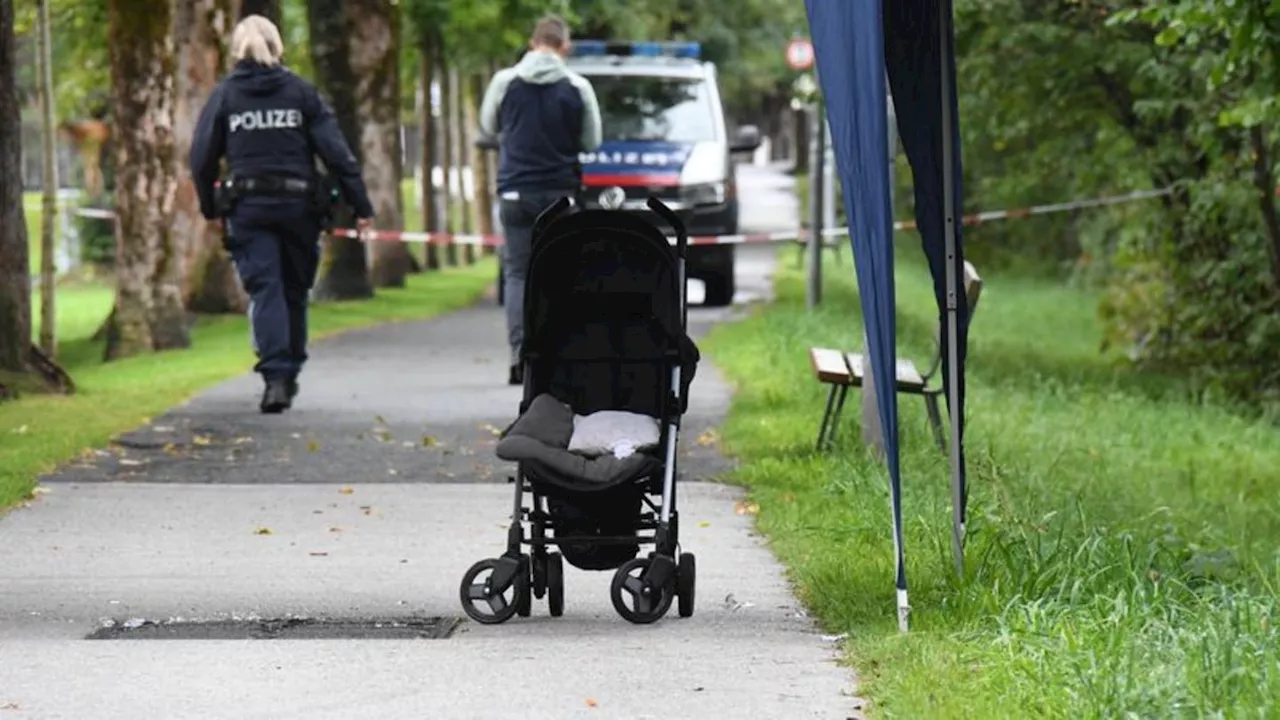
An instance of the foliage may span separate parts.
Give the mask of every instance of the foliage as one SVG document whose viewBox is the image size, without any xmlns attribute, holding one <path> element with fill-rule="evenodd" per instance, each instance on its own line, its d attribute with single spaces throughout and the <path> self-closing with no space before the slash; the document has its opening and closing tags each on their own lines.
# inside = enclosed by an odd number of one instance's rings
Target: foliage
<svg viewBox="0 0 1280 720">
<path fill-rule="evenodd" d="M 849 401 L 836 449 L 819 455 L 812 450 L 827 390 L 812 378 L 806 347 L 860 347 L 863 334 L 847 249 L 824 280 L 826 299 L 816 311 L 805 308 L 803 273 L 784 249 L 776 277 L 777 301 L 740 323 L 719 326 L 699 345 L 736 388 L 733 407 L 721 430 L 724 446 L 737 460 L 731 479 L 747 486 L 759 527 L 785 564 L 801 598 L 830 634 L 848 634 L 844 645 L 873 718 L 1072 718 L 1273 717 L 1280 706 L 1280 553 L 1280 526 L 1271 499 L 1280 485 L 1280 449 L 1273 425 L 1194 400 L 1183 379 L 1114 365 L 1096 351 L 1102 329 L 1093 311 L 1099 292 L 979 267 L 988 283 L 972 327 L 969 362 L 966 443 L 971 495 L 967 542 L 968 579 L 956 579 L 951 559 L 948 460 L 931 439 L 922 402 L 901 395 L 903 507 L 912 625 L 908 635 L 897 632 L 885 466 L 860 449 L 856 394 Z M 922 364 L 935 352 L 936 314 L 931 281 L 918 250 L 903 247 L 897 271 L 899 354 Z"/>
<path fill-rule="evenodd" d="M 1274 118 L 1280 29 L 1263 2 L 1165 2 L 1129 0 L 1107 9 L 1093 2 L 1021 0 L 965 0 L 957 4 L 957 50 L 960 62 L 967 210 L 1015 207 L 1152 188 L 1170 188 L 1172 194 L 1160 201 L 972 228 L 966 234 L 973 255 L 986 260 L 996 253 L 1047 258 L 1074 269 L 1081 280 L 1106 283 L 1110 291 L 1100 308 L 1109 329 L 1102 344 L 1128 347 L 1133 358 L 1152 367 L 1175 368 L 1195 378 L 1201 390 L 1268 405 L 1280 398 L 1280 373 L 1266 360 L 1280 351 L 1280 225 L 1268 232 L 1268 204 L 1272 204 L 1276 147 L 1269 128 L 1251 127 Z"/>
</svg>

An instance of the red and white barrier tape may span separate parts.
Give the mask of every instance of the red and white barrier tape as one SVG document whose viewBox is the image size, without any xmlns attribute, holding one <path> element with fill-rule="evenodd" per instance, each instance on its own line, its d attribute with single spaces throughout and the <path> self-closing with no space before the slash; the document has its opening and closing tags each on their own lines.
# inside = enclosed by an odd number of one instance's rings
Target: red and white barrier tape
<svg viewBox="0 0 1280 720">
<path fill-rule="evenodd" d="M 1015 219 L 1119 204 L 1169 195 L 1172 191 L 1168 189 L 1132 192 L 1128 194 L 1061 203 L 982 212 L 961 216 L 962 226 L 973 226 L 996 220 Z M 503 236 L 496 234 L 455 234 L 451 233 L 386 230 L 372 230 L 361 233 L 353 228 L 338 228 L 330 231 L 331 235 L 356 239 L 366 242 L 406 242 L 439 245 L 468 245 L 486 247 L 497 247 L 503 244 Z M 773 232 L 689 237 L 690 246 L 756 244 L 769 244 L 805 241 L 809 233 L 803 230 Z M 94 208 L 82 208 L 75 211 L 78 216 L 112 220 L 116 216 L 113 210 Z M 823 238 L 843 237 L 849 234 L 849 227 L 825 229 L 822 233 Z M 917 229 L 916 221 L 896 221 L 893 229 L 898 232 Z M 669 238 L 673 245 L 676 238 Z"/>
</svg>

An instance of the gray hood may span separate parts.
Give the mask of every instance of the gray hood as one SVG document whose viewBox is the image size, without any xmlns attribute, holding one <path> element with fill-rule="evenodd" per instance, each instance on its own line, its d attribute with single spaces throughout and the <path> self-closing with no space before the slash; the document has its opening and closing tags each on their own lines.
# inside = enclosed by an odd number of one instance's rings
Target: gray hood
<svg viewBox="0 0 1280 720">
<path fill-rule="evenodd" d="M 568 76 L 567 68 L 562 58 L 553 52 L 542 50 L 531 50 L 524 55 L 514 69 L 518 77 L 526 82 L 537 84 L 549 84 L 560 81 Z"/>
</svg>

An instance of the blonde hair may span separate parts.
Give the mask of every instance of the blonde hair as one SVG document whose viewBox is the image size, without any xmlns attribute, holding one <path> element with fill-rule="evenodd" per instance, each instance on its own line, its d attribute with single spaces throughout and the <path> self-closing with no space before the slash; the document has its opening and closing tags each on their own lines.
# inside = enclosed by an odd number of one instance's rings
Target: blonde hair
<svg viewBox="0 0 1280 720">
<path fill-rule="evenodd" d="M 264 16 L 258 15 L 249 15 L 239 22 L 233 30 L 231 41 L 231 53 L 234 61 L 250 60 L 264 66 L 273 66 L 278 64 L 283 53 L 283 43 L 277 26 Z"/>
</svg>

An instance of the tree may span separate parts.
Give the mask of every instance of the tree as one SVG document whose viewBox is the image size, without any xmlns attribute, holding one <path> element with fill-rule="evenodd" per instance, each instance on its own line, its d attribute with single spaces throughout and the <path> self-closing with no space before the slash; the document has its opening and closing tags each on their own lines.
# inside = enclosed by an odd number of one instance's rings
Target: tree
<svg viewBox="0 0 1280 720">
<path fill-rule="evenodd" d="M 189 347 L 190 339 L 182 299 L 182 257 L 174 241 L 173 222 L 176 182 L 174 144 L 175 63 L 172 30 L 173 12 L 169 0 L 109 0 L 109 38 L 116 151 L 117 287 L 114 315 L 107 333 L 105 359 L 112 360 L 146 352 Z"/>
<path fill-rule="evenodd" d="M 21 117 L 17 81 L 16 42 L 14 32 L 14 8 L 12 0 L 0 0 L 0 400 L 10 399 L 29 389 L 70 391 L 74 388 L 68 376 L 49 358 L 31 343 L 31 296 L 28 238 L 22 199 L 22 176 Z"/>
<path fill-rule="evenodd" d="M 398 40 L 400 36 L 400 13 L 397 5 L 381 0 L 348 0 L 348 12 L 352 12 L 349 39 L 351 69 L 358 82 L 358 114 L 363 131 L 360 157 L 375 213 L 375 226 L 382 229 L 398 230 L 403 228 L 403 200 L 401 190 L 403 167 L 400 136 L 401 104 Z M 406 243 L 397 241 L 375 241 L 371 247 L 373 284 L 379 287 L 403 287 L 413 262 Z"/>
<path fill-rule="evenodd" d="M 251 15 L 262 15 L 279 27 L 282 23 L 282 9 L 280 0 L 241 0 L 239 9 L 237 13 L 237 19 L 241 20 Z"/>
<path fill-rule="evenodd" d="M 362 133 L 357 111 L 358 103 L 358 78 L 354 70 L 348 38 L 351 31 L 351 19 L 348 14 L 348 4 L 342 0 L 308 0 L 309 43 L 317 84 L 326 94 L 341 129 L 357 160 L 362 160 Z M 369 298 L 374 296 L 368 270 L 367 249 L 361 240 L 343 237 L 329 237 L 324 242 L 318 277 L 313 297 L 319 301 Z M 352 227 L 355 223 L 350 207 L 340 207 L 333 217 L 338 227 Z"/>
<path fill-rule="evenodd" d="M 175 246 L 181 249 L 183 260 L 183 302 L 189 311 L 208 314 L 245 312 L 248 301 L 219 233 L 211 232 L 200 211 L 199 202 L 187 162 L 196 122 L 220 75 L 231 63 L 224 41 L 231 29 L 231 20 L 236 14 L 233 0 L 175 0 L 174 35 L 178 48 L 174 131 L 176 171 L 179 183 L 176 195 L 173 234 Z M 252 4 L 244 3 L 241 12 Z"/>
<path fill-rule="evenodd" d="M 39 77 L 42 125 L 43 192 L 41 246 L 42 250 L 40 274 L 41 280 L 40 347 L 48 357 L 56 357 L 55 310 L 55 251 L 54 232 L 56 227 L 59 184 L 56 159 L 56 129 L 49 0 L 39 0 Z"/>
</svg>

